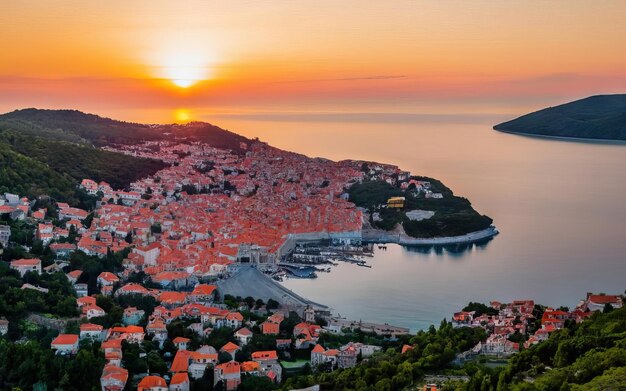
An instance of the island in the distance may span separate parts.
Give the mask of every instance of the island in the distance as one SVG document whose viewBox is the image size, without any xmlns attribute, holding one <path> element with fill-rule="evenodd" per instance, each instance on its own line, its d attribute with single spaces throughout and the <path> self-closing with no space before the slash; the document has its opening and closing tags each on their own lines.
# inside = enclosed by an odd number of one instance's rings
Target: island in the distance
<svg viewBox="0 0 626 391">
<path fill-rule="evenodd" d="M 614 95 L 598 95 L 553 107 L 540 110 L 494 126 L 495 130 L 511 133 L 550 137 L 622 141 L 626 141 L 626 94 L 616 94 Z"/>
</svg>

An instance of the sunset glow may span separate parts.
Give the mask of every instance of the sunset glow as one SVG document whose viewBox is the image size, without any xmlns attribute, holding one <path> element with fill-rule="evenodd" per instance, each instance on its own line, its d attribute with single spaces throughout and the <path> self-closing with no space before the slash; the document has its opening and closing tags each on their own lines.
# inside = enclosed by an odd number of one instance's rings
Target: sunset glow
<svg viewBox="0 0 626 391">
<path fill-rule="evenodd" d="M 244 2 L 190 1 L 184 7 L 168 2 L 133 1 L 101 4 L 66 0 L 49 7 L 47 2 L 35 0 L 26 4 L 6 1 L 0 8 L 2 16 L 0 49 L 11 57 L 0 63 L 0 112 L 28 106 L 57 108 L 72 107 L 131 120 L 152 122 L 161 119 L 145 116 L 145 107 L 169 113 L 182 106 L 204 113 L 209 106 L 234 112 L 259 111 L 362 111 L 428 113 L 442 112 L 519 113 L 550 104 L 597 93 L 621 92 L 626 86 L 626 58 L 622 49 L 626 46 L 626 2 L 608 1 L 598 8 L 593 2 L 556 1 L 547 3 L 473 1 L 397 1 L 391 5 L 375 1 L 307 2 Z"/>
<path fill-rule="evenodd" d="M 185 109 L 176 109 L 174 113 L 174 118 L 176 122 L 182 123 L 187 122 L 191 120 L 191 115 L 189 110 Z"/>
<path fill-rule="evenodd" d="M 182 88 L 187 88 L 192 86 L 197 83 L 210 77 L 208 68 L 209 56 L 199 45 L 195 46 L 193 42 L 186 41 L 176 44 L 172 44 L 171 48 L 160 49 L 160 47 L 154 50 L 158 53 L 154 56 L 156 64 L 154 68 L 158 71 L 154 73 L 156 77 L 162 77 L 169 80 L 175 85 Z"/>
<path fill-rule="evenodd" d="M 0 390 L 331 390 L 466 391 L 626 390 L 626 0 L 112 0 L 0 0 Z"/>
</svg>

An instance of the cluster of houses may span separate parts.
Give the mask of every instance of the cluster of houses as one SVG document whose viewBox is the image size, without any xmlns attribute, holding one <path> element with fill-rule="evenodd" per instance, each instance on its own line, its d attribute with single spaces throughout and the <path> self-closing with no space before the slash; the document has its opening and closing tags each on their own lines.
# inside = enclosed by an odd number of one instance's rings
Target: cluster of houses
<svg viewBox="0 0 626 391">
<path fill-rule="evenodd" d="M 100 325 L 92 323 L 92 319 L 106 315 L 105 311 L 99 307 L 95 296 L 86 296 L 77 298 L 77 305 L 85 319 L 80 326 L 80 334 L 61 334 L 52 341 L 51 347 L 60 355 L 72 355 L 78 353 L 80 340 L 100 341 L 106 362 L 101 378 L 102 390 L 121 390 L 127 385 L 129 373 L 122 365 L 123 354 L 122 341 L 141 344 L 146 337 L 163 347 L 168 338 L 176 346 L 177 350 L 170 365 L 168 374 L 148 375 L 139 380 L 138 390 L 153 390 L 158 389 L 184 391 L 189 390 L 191 380 L 202 378 L 206 370 L 213 370 L 215 384 L 222 382 L 226 390 L 236 390 L 245 375 L 264 376 L 279 384 L 282 379 L 282 368 L 279 358 L 279 352 L 290 348 L 311 350 L 310 362 L 313 367 L 324 365 L 327 370 L 356 366 L 358 357 L 369 357 L 382 348 L 353 342 L 336 349 L 326 349 L 317 343 L 323 328 L 314 323 L 315 311 L 310 307 L 303 310 L 304 321 L 294 326 L 290 336 L 279 337 L 286 310 L 277 310 L 260 324 L 245 320 L 240 312 L 226 309 L 224 305 L 215 301 L 216 286 L 197 283 L 190 292 L 144 288 L 141 284 L 131 283 L 121 284 L 121 278 L 111 272 L 103 272 L 98 278 L 98 284 L 103 293 L 118 297 L 122 295 L 148 295 L 154 297 L 159 304 L 148 317 L 145 312 L 134 307 L 125 307 L 122 319 L 123 325 L 106 329 Z M 215 329 L 226 327 L 234 329 L 234 340 L 218 347 L 203 345 L 194 350 L 189 350 L 190 339 L 169 335 L 167 326 L 176 320 L 185 320 L 189 330 L 201 337 L 208 337 Z M 238 361 L 238 352 L 252 340 L 254 333 L 250 330 L 256 325 L 261 334 L 276 338 L 275 350 L 253 351 L 249 360 Z M 220 353 L 228 353 L 229 360 L 219 360 Z"/>
<path fill-rule="evenodd" d="M 177 349 L 167 374 L 145 376 L 139 383 L 139 390 L 188 390 L 191 380 L 201 378 L 207 369 L 213 371 L 215 383 L 222 382 L 228 390 L 236 390 L 245 375 L 266 376 L 274 382 L 281 382 L 280 352 L 291 348 L 311 351 L 310 364 L 330 369 L 354 367 L 360 357 L 368 357 L 381 349 L 377 346 L 350 343 L 335 349 L 327 349 L 318 343 L 321 333 L 330 332 L 315 324 L 314 310 L 303 310 L 304 320 L 286 334 L 281 328 L 286 316 L 278 310 L 258 325 L 245 319 L 239 311 L 233 311 L 215 300 L 216 286 L 200 282 L 218 278 L 233 271 L 238 263 L 276 264 L 284 254 L 284 245 L 293 235 L 330 234 L 360 242 L 363 213 L 348 201 L 344 191 L 350 184 L 367 179 L 382 180 L 395 185 L 409 181 L 411 175 L 394 166 L 369 163 L 368 170 L 363 170 L 364 162 L 315 159 L 273 148 L 261 142 L 243 145 L 239 154 L 202 144 L 159 141 L 118 147 L 117 152 L 163 160 L 172 164 L 151 177 L 134 182 L 125 190 L 114 190 L 108 183 L 85 179 L 79 185 L 84 191 L 98 197 L 96 210 L 88 211 L 60 202 L 56 203 L 58 219 L 48 215 L 49 209 L 35 209 L 36 201 L 10 193 L 0 194 L 0 216 L 16 220 L 30 219 L 35 225 L 34 237 L 50 248 L 55 257 L 54 264 L 43 267 L 41 259 L 15 259 L 9 265 L 21 275 L 64 272 L 77 294 L 77 306 L 83 319 L 79 334 L 59 334 L 50 345 L 60 355 L 75 355 L 82 340 L 100 341 L 107 363 L 101 375 L 102 390 L 122 390 L 129 380 L 129 372 L 122 365 L 122 342 L 141 343 L 146 337 L 162 346 L 170 339 Z M 97 292 L 91 292 L 81 278 L 82 270 L 68 270 L 70 256 L 75 250 L 99 257 L 130 248 L 120 273 L 103 272 L 97 278 Z M 152 296 L 159 304 L 151 314 L 134 307 L 123 308 L 122 325 L 105 328 L 96 321 L 108 313 L 98 305 L 95 293 L 116 298 L 126 295 Z M 215 347 L 205 345 L 191 351 L 188 339 L 169 335 L 167 326 L 180 318 L 189 330 L 201 337 L 208 337 L 214 330 L 225 327 L 234 329 L 234 341 Z M 257 325 L 260 334 L 276 337 L 276 349 L 252 352 L 249 360 L 236 360 L 237 353 L 252 340 Z M 158 288 L 147 288 L 141 284 L 128 282 L 128 277 L 138 272 L 144 272 Z M 0 246 L 5 247 L 11 242 L 10 226 L 0 225 Z M 0 334 L 6 334 L 9 322 L 0 318 Z M 24 284 L 23 288 L 45 292 L 45 288 Z M 219 353 L 228 353 L 231 360 L 220 362 Z M 426 183 L 410 183 L 425 190 L 429 187 Z"/>
<path fill-rule="evenodd" d="M 198 280 L 219 277 L 236 269 L 236 263 L 256 263 L 274 267 L 290 250 L 288 243 L 294 235 L 328 234 L 350 241 L 360 241 L 363 214 L 341 194 L 350 184 L 367 179 L 383 180 L 389 182 L 408 181 L 411 175 L 395 166 L 368 162 L 368 170 L 363 170 L 364 161 L 333 161 L 314 159 L 277 149 L 258 141 L 241 147 L 245 154 L 238 154 L 199 143 L 186 143 L 162 141 L 118 147 L 117 152 L 163 160 L 172 164 L 154 175 L 134 182 L 125 190 L 115 190 L 107 183 L 84 178 L 79 186 L 86 192 L 98 196 L 99 200 L 95 211 L 87 211 L 57 202 L 58 218 L 53 225 L 45 209 L 33 210 L 35 202 L 8 192 L 0 197 L 0 215 L 9 214 L 13 219 L 31 217 L 37 222 L 35 238 L 50 246 L 57 259 L 49 271 L 61 270 L 72 251 L 79 250 L 89 255 L 104 257 L 110 252 L 118 252 L 132 245 L 133 251 L 123 263 L 127 274 L 143 271 L 161 285 L 181 286 L 192 285 Z M 0 225 L 0 245 L 7 246 L 10 236 L 10 227 Z M 418 185 L 428 188 L 427 182 Z"/>
<path fill-rule="evenodd" d="M 21 197 L 18 195 L 10 193 L 5 193 L 0 196 L 0 217 L 7 217 L 13 220 L 24 220 L 30 213 L 32 202 L 26 197 Z M 32 216 L 36 218 L 40 217 L 41 211 L 35 211 L 36 215 Z"/>
<path fill-rule="evenodd" d="M 586 298 L 579 303 L 574 310 L 570 311 L 548 307 L 541 312 L 540 327 L 535 330 L 537 312 L 533 300 L 517 300 L 510 303 L 503 303 L 496 301 L 490 302 L 490 307 L 498 313 L 494 315 L 483 314 L 477 315 L 475 311 L 461 311 L 454 314 L 452 320 L 456 327 L 480 327 L 486 330 L 488 335 L 486 341 L 480 342 L 469 351 L 461 353 L 457 359 L 461 361 L 480 354 L 487 355 L 507 356 L 519 351 L 519 343 L 509 340 L 515 334 L 519 334 L 525 338 L 524 347 L 526 348 L 546 340 L 551 333 L 566 326 L 566 321 L 581 322 L 590 316 L 595 311 L 602 311 L 609 305 L 613 308 L 622 308 L 624 299 L 618 295 L 593 294 L 588 293 Z"/>
<path fill-rule="evenodd" d="M 351 342 L 337 349 L 326 349 L 321 345 L 317 344 L 311 352 L 311 366 L 316 367 L 324 365 L 328 368 L 350 368 L 356 366 L 358 357 L 366 358 L 371 356 L 382 349 L 381 347 L 373 345 L 368 345 L 361 343 L 355 343 Z"/>
</svg>

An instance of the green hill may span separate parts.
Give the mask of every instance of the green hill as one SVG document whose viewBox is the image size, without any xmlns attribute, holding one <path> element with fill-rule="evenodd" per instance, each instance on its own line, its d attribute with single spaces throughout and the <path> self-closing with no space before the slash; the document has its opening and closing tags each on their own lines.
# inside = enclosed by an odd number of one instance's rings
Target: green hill
<svg viewBox="0 0 626 391">
<path fill-rule="evenodd" d="M 186 138 L 204 142 L 218 148 L 229 149 L 240 152 L 240 143 L 250 141 L 244 137 L 204 122 L 194 122 L 183 124 L 149 125 L 119 121 L 81 112 L 76 110 L 48 110 L 29 108 L 0 115 L 0 128 L 7 127 L 18 131 L 22 134 L 26 134 L 66 141 L 77 142 L 90 142 L 97 146 L 116 144 L 132 144 L 147 140 L 163 140 L 176 138 Z"/>
<path fill-rule="evenodd" d="M 427 331 L 420 331 L 408 340 L 401 343 L 410 343 L 414 348 L 402 354 L 396 349 L 388 349 L 370 358 L 353 368 L 334 371 L 330 373 L 318 372 L 312 375 L 288 379 L 283 389 L 303 388 L 318 384 L 329 390 L 421 390 L 425 375 L 439 374 L 459 378 L 446 381 L 441 389 L 473 391 L 491 390 L 496 391 L 599 390 L 626 390 L 626 307 L 605 313 L 596 313 L 582 323 L 567 322 L 566 327 L 553 333 L 548 340 L 535 345 L 511 357 L 504 366 L 481 365 L 480 361 L 467 363 L 461 367 L 454 367 L 453 360 L 456 354 L 470 348 L 485 337 L 480 328 L 461 327 L 457 328 L 444 321 L 438 330 L 432 327 Z"/>
<path fill-rule="evenodd" d="M 136 180 L 153 174 L 167 165 L 157 160 L 139 158 L 102 150 L 97 147 L 116 144 L 134 144 L 146 140 L 165 140 L 182 139 L 201 141 L 218 148 L 230 149 L 237 153 L 241 153 L 240 143 L 251 141 L 246 138 L 207 123 L 195 122 L 187 124 L 151 125 L 124 122 L 72 110 L 57 110 L 23 109 L 0 115 L 0 191 L 17 193 L 31 197 L 47 194 L 60 201 L 77 204 L 76 185 L 84 178 L 108 182 L 115 188 L 123 189 Z"/>
<path fill-rule="evenodd" d="M 507 366 L 500 371 L 485 371 L 481 374 L 475 374 L 470 382 L 477 389 L 485 384 L 498 385 L 497 389 L 518 390 L 626 390 L 626 307 L 606 313 L 596 313 L 589 319 L 579 324 L 568 323 L 567 327 L 551 334 L 548 340 L 521 352 L 512 358 Z"/>
<path fill-rule="evenodd" d="M 521 133 L 542 136 L 580 138 L 606 140 L 626 140 L 626 94 L 619 94 L 615 95 L 600 95 L 594 96 L 561 105 L 540 110 L 494 126 L 495 130 L 514 133 Z"/>
<path fill-rule="evenodd" d="M 431 182 L 431 191 L 443 194 L 443 199 L 430 199 L 421 194 L 415 197 L 410 189 L 404 190 L 383 181 L 366 181 L 353 184 L 348 190 L 349 200 L 357 205 L 370 211 L 378 213 L 378 221 L 374 221 L 370 213 L 370 224 L 375 228 L 389 231 L 395 228 L 397 224 L 401 224 L 404 230 L 409 236 L 417 238 L 431 238 L 451 236 L 459 236 L 489 228 L 493 222 L 491 218 L 476 211 L 468 199 L 454 195 L 452 191 L 441 182 L 433 178 L 423 177 L 411 177 L 414 179 Z M 423 210 L 435 212 L 433 217 L 419 221 L 410 221 L 405 212 L 413 210 Z M 402 210 L 386 208 L 387 199 L 398 196 L 405 197 L 405 206 Z"/>
<path fill-rule="evenodd" d="M 63 176 L 78 181 L 87 178 L 110 183 L 113 188 L 125 188 L 130 183 L 140 178 L 150 175 L 167 166 L 158 160 L 139 158 L 99 149 L 87 144 L 80 144 L 61 141 L 54 141 L 40 137 L 19 135 L 12 131 L 0 131 L 0 141 L 11 148 L 15 152 L 43 164 Z"/>
<path fill-rule="evenodd" d="M 157 160 L 138 158 L 117 153 L 101 150 L 87 144 L 77 144 L 64 141 L 53 141 L 49 139 L 35 136 L 17 134 L 13 131 L 0 128 L 0 192 L 10 192 L 31 197 L 49 195 L 58 201 L 62 201 L 77 204 L 76 186 L 84 178 L 89 178 L 110 183 L 114 188 L 122 189 L 128 186 L 131 182 L 152 174 L 166 166 L 166 164 Z"/>
<path fill-rule="evenodd" d="M 60 201 L 74 202 L 74 189 L 75 185 L 72 179 L 55 171 L 43 163 L 29 157 L 21 154 L 12 149 L 10 145 L 4 142 L 0 142 L 0 193 L 9 192 L 22 195 L 35 196 L 46 194 Z"/>
</svg>

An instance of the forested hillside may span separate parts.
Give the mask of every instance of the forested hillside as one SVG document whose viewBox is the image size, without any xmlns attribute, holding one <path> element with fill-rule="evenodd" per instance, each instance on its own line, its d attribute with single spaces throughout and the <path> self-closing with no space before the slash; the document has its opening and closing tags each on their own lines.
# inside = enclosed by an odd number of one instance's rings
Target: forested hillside
<svg viewBox="0 0 626 391">
<path fill-rule="evenodd" d="M 137 179 L 148 176 L 165 167 L 164 163 L 155 160 L 139 158 L 102 150 L 97 147 L 114 144 L 132 144 L 147 140 L 172 140 L 183 138 L 200 141 L 218 148 L 230 149 L 238 153 L 242 153 L 241 143 L 251 140 L 207 123 L 195 122 L 187 124 L 151 125 L 124 122 L 71 110 L 55 110 L 23 109 L 0 115 L 0 191 L 17 193 L 31 197 L 47 194 L 59 201 L 76 203 L 75 186 L 84 178 L 108 182 L 113 188 L 122 189 Z"/>
<path fill-rule="evenodd" d="M 421 177 L 413 177 L 413 179 L 428 181 L 431 185 L 432 190 L 443 195 L 442 199 L 425 198 L 423 194 L 416 195 L 412 188 L 404 190 L 383 181 L 366 181 L 352 185 L 348 190 L 350 201 L 372 212 L 378 213 L 378 222 L 370 218 L 370 223 L 376 228 L 389 231 L 394 228 L 397 224 L 401 224 L 407 234 L 417 238 L 426 238 L 463 235 L 488 228 L 494 222 L 491 218 L 477 212 L 466 198 L 455 196 L 453 192 L 441 182 L 433 178 Z M 418 221 L 410 221 L 405 212 L 413 210 L 423 210 L 435 212 L 433 217 Z M 385 208 L 388 198 L 399 196 L 405 197 L 404 208 L 400 209 Z"/>
<path fill-rule="evenodd" d="M 75 185 L 72 179 L 57 172 L 41 162 L 16 152 L 9 144 L 0 141 L 0 193 L 10 192 L 22 195 L 34 196 L 38 195 L 47 194 L 60 201 L 63 200 L 70 201 L 74 199 L 74 189 Z"/>
<path fill-rule="evenodd" d="M 159 161 L 134 157 L 101 150 L 85 144 L 77 144 L 64 141 L 55 141 L 45 138 L 27 135 L 21 135 L 9 130 L 0 130 L 0 191 L 14 193 L 30 197 L 48 195 L 59 201 L 65 201 L 73 204 L 77 203 L 76 186 L 85 178 L 108 182 L 115 188 L 123 189 L 133 181 L 152 174 L 167 165 Z"/>
<path fill-rule="evenodd" d="M 21 134 L 28 134 L 51 139 L 78 142 L 87 141 L 97 146 L 116 144 L 132 144 L 147 140 L 163 140 L 183 137 L 204 142 L 216 148 L 230 149 L 240 153 L 240 143 L 250 141 L 244 137 L 204 122 L 193 122 L 186 124 L 151 125 L 119 121 L 81 112 L 76 110 L 45 110 L 33 108 L 13 111 L 0 116 L 0 129 L 12 129 Z"/>
<path fill-rule="evenodd" d="M 286 382 L 285 389 L 321 384 L 324 389 L 383 390 L 421 389 L 416 386 L 423 383 L 424 375 L 441 374 L 448 376 L 468 376 L 468 381 L 452 380 L 443 384 L 443 390 L 490 391 L 605 390 L 626 390 L 626 307 L 604 313 L 595 313 L 587 320 L 579 324 L 568 322 L 566 328 L 553 333 L 548 340 L 533 346 L 513 356 L 507 365 L 494 368 L 482 365 L 478 362 L 470 362 L 461 367 L 454 367 L 452 361 L 457 353 L 468 349 L 483 337 L 481 328 L 453 328 L 451 324 L 444 321 L 438 330 L 433 327 L 427 332 L 421 331 L 409 341 L 414 347 L 403 354 L 393 350 L 389 350 L 366 361 L 354 368 L 290 379 Z"/>
<path fill-rule="evenodd" d="M 0 140 L 10 145 L 14 151 L 35 160 L 43 163 L 60 174 L 78 181 L 87 178 L 108 182 L 114 189 L 123 189 L 131 182 L 143 177 L 150 175 L 167 165 L 157 160 L 138 158 L 118 153 L 101 150 L 88 145 L 54 141 L 38 137 L 21 136 L 11 132 L 2 132 L 0 136 Z"/>
<path fill-rule="evenodd" d="M 499 384 L 498 390 L 508 387 L 513 390 L 626 390 L 626 307 L 606 313 L 596 313 L 590 319 L 579 324 L 571 324 L 566 328 L 553 333 L 548 340 L 514 356 L 508 366 L 498 374 L 497 381 L 495 376 L 489 381 L 493 384 Z"/>
<path fill-rule="evenodd" d="M 614 95 L 602 95 L 594 96 L 557 106 L 546 108 L 494 126 L 494 129 L 507 132 L 559 137 L 617 140 L 626 140 L 626 94 L 618 94 Z"/>
</svg>

